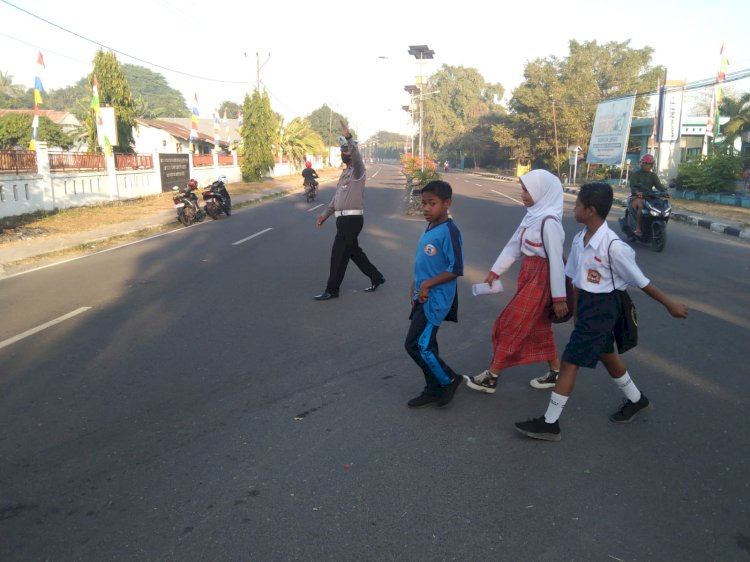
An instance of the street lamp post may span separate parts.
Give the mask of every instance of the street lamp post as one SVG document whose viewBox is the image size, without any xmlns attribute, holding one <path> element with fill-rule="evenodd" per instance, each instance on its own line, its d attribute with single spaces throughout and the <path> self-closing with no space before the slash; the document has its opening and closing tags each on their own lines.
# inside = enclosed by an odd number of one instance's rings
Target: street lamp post
<svg viewBox="0 0 750 562">
<path fill-rule="evenodd" d="M 434 55 L 434 51 L 430 49 L 427 45 L 415 45 L 409 47 L 409 54 L 414 56 L 418 59 L 420 66 L 420 72 L 418 84 L 420 95 L 419 94 L 420 109 L 419 132 L 419 139 L 421 166 L 421 171 L 424 172 L 423 117 L 423 100 L 424 96 L 423 91 L 422 68 L 421 67 L 425 59 L 433 59 Z"/>
<path fill-rule="evenodd" d="M 414 94 L 420 91 L 416 85 L 404 85 L 404 90 L 410 94 L 410 104 L 407 110 L 410 114 L 412 123 L 412 127 L 415 120 L 414 117 Z M 413 128 L 412 129 L 411 142 L 411 146 L 412 154 L 415 154 L 414 147 Z M 421 143 L 420 145 L 420 157 L 421 155 Z"/>
</svg>

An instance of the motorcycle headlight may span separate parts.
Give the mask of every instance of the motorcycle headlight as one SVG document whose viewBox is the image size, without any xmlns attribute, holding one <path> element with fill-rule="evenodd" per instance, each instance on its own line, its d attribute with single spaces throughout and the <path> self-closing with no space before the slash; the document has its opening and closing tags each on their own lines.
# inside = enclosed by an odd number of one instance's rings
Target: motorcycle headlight
<svg viewBox="0 0 750 562">
<path fill-rule="evenodd" d="M 671 209 L 668 209 L 664 211 L 664 216 L 669 216 L 671 213 Z"/>
<path fill-rule="evenodd" d="M 661 213 L 658 211 L 654 209 L 651 209 L 650 212 L 651 216 L 657 217 L 660 216 Z"/>
</svg>

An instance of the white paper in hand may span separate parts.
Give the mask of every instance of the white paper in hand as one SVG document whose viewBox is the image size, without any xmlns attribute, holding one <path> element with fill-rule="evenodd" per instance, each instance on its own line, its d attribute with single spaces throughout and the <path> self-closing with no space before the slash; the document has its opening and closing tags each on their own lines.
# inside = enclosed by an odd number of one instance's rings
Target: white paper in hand
<svg viewBox="0 0 750 562">
<path fill-rule="evenodd" d="M 475 296 L 490 294 L 495 294 L 503 291 L 503 287 L 501 281 L 497 278 L 491 285 L 487 283 L 481 283 L 472 285 L 472 294 Z"/>
</svg>

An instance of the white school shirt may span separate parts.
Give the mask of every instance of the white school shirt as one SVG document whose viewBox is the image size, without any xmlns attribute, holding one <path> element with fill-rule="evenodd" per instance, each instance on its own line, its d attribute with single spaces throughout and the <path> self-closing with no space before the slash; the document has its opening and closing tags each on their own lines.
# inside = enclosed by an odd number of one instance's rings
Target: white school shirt
<svg viewBox="0 0 750 562">
<path fill-rule="evenodd" d="M 549 218 L 544 224 L 544 245 L 541 240 L 541 220 L 527 228 L 519 227 L 504 248 L 490 270 L 500 277 L 521 255 L 541 257 L 549 260 L 551 287 L 551 293 L 553 300 L 564 300 L 566 296 L 565 275 L 562 257 L 565 234 L 560 222 L 554 218 Z M 546 246 L 549 256 L 544 252 L 544 246 Z"/>
<path fill-rule="evenodd" d="M 582 241 L 587 232 L 586 227 L 574 237 L 565 270 L 565 274 L 572 279 L 574 286 L 591 293 L 609 293 L 616 289 L 623 290 L 630 286 L 637 287 L 642 289 L 650 283 L 635 262 L 635 251 L 626 243 L 621 240 L 604 222 L 592 236 L 585 248 Z M 612 271 L 614 275 L 614 285 L 612 278 L 608 254 L 608 247 L 612 262 Z"/>
</svg>

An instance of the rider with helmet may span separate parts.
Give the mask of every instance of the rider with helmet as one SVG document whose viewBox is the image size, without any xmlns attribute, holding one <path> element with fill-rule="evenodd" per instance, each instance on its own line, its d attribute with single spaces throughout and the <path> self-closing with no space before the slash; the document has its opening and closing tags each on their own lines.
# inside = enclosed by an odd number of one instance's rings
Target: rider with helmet
<svg viewBox="0 0 750 562">
<path fill-rule="evenodd" d="M 640 161 L 641 168 L 632 174 L 629 181 L 630 182 L 631 192 L 630 204 L 635 213 L 636 219 L 636 225 L 635 236 L 641 236 L 641 214 L 644 204 L 644 199 L 656 189 L 661 192 L 666 191 L 657 174 L 652 171 L 655 161 L 654 156 L 650 154 L 645 154 Z"/>
<path fill-rule="evenodd" d="M 302 175 L 304 179 L 304 184 L 305 186 L 309 185 L 312 190 L 316 190 L 318 186 L 318 183 L 315 179 L 320 177 L 312 167 L 312 163 L 308 160 L 305 164 L 305 169 L 302 170 Z"/>
</svg>

